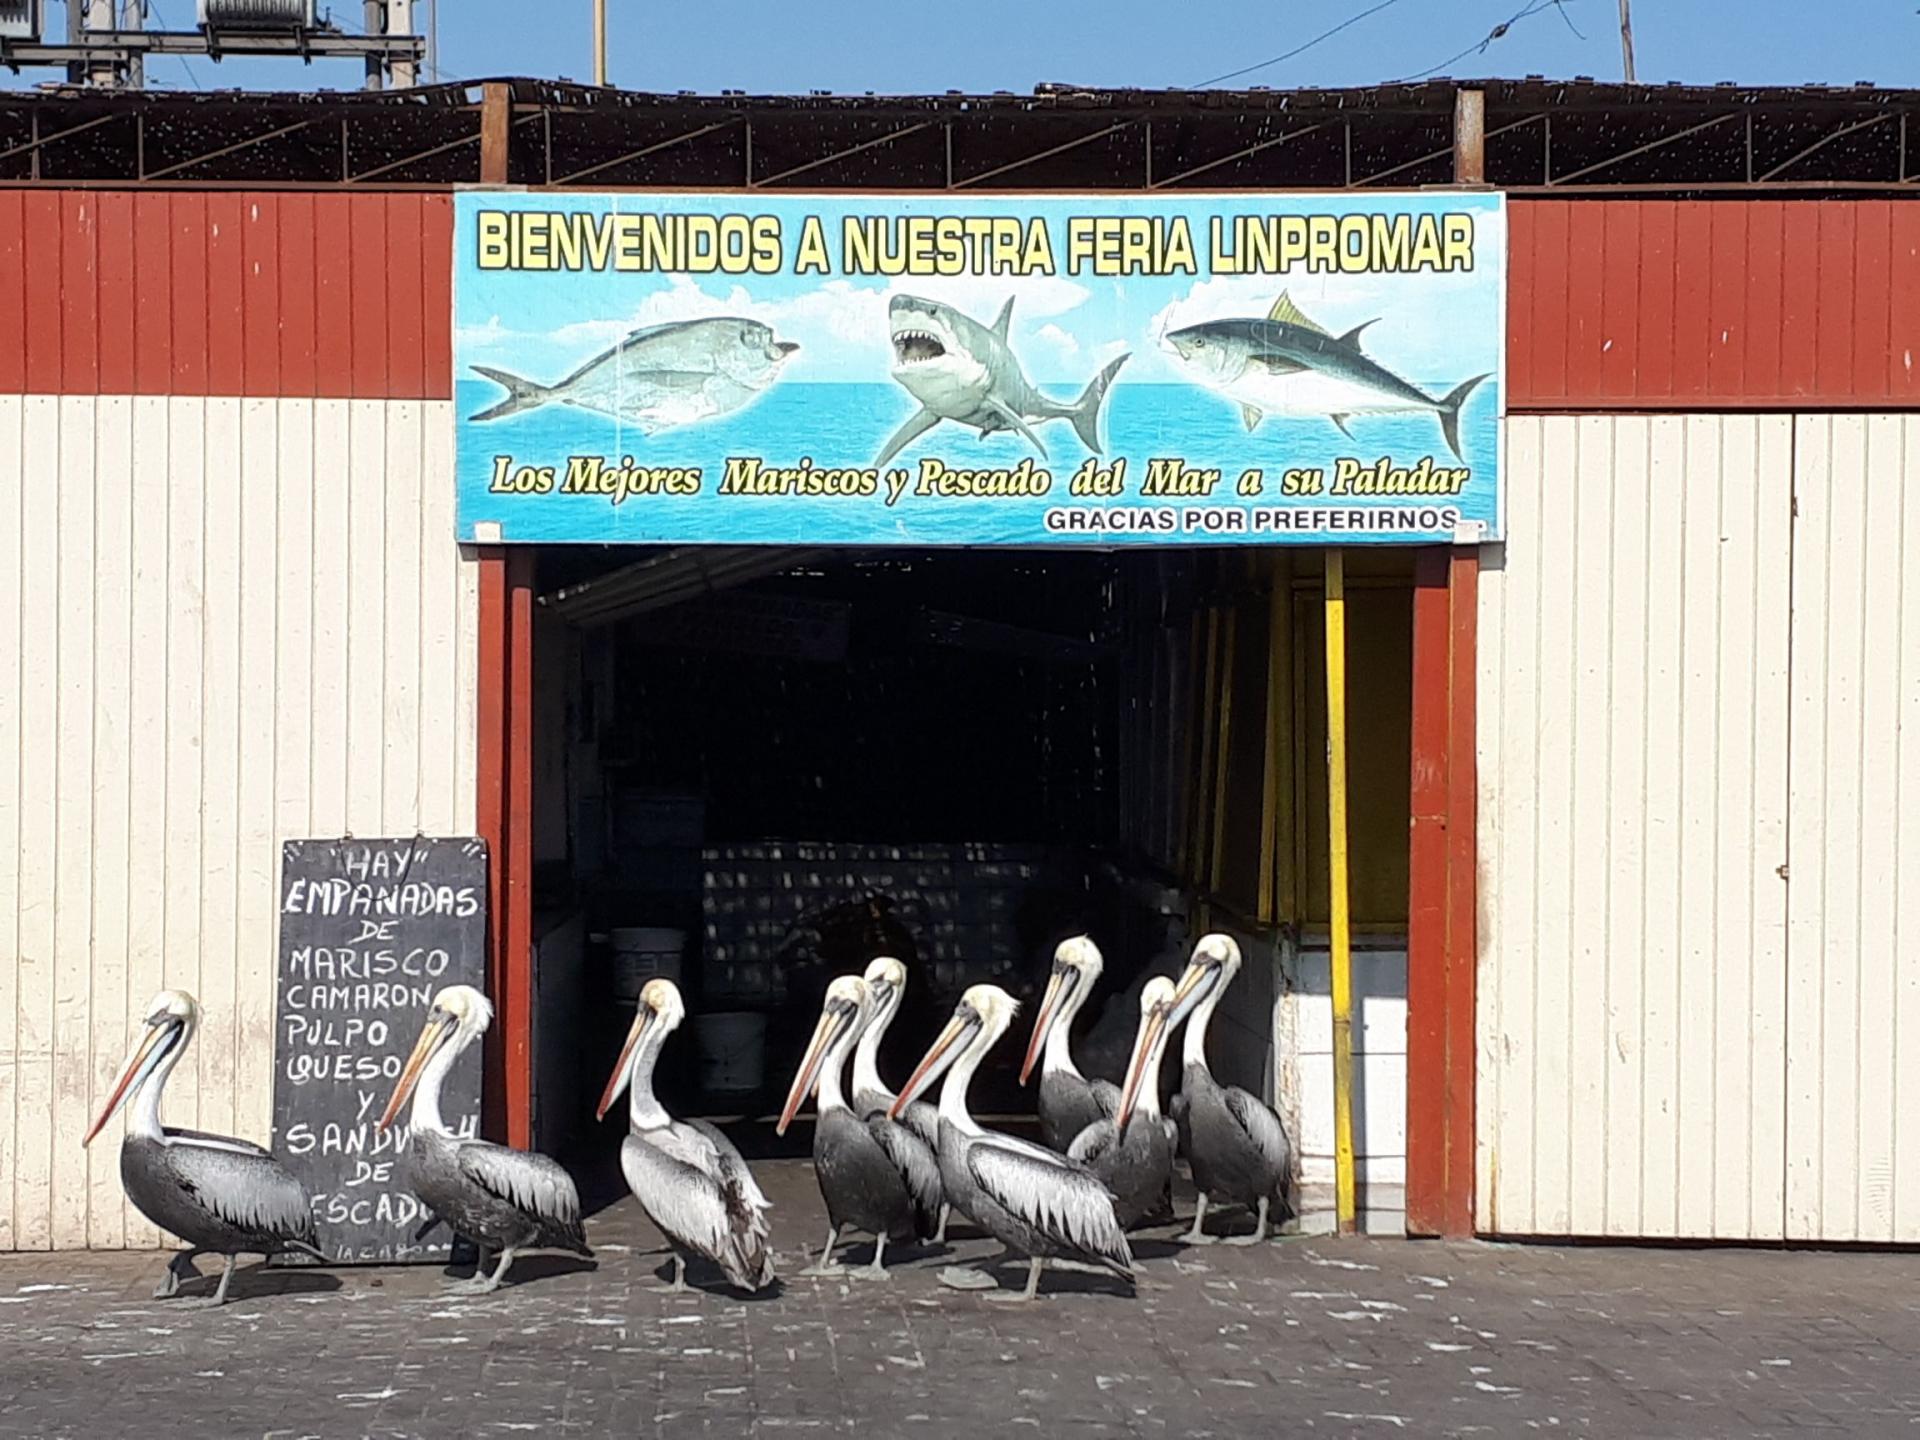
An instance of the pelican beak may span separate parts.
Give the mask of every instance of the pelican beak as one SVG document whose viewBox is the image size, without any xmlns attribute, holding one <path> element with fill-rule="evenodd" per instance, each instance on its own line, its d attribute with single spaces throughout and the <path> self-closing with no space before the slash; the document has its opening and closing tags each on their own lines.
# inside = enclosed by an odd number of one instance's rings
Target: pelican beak
<svg viewBox="0 0 1920 1440">
<path fill-rule="evenodd" d="M 888 1113 L 888 1118 L 897 1120 L 911 1102 L 957 1060 L 961 1048 L 959 1042 L 977 1030 L 981 1022 L 979 1016 L 963 1004 L 948 1023 L 897 1096 Z"/>
<path fill-rule="evenodd" d="M 783 1137 L 803 1101 L 813 1090 L 826 1056 L 855 1017 L 854 1008 L 842 1001 L 832 1000 L 823 1010 L 790 1091 L 775 1132 Z"/>
<path fill-rule="evenodd" d="M 103 1109 L 83 1139 L 83 1148 L 88 1146 L 148 1074 L 160 1055 L 162 1042 L 179 1030 L 181 1022 L 172 1016 L 151 1025 L 146 1034 L 130 1051 L 124 1062 L 118 1079 Z"/>
<path fill-rule="evenodd" d="M 1155 1063 L 1167 1028 L 1171 1005 L 1155 1005 L 1144 1018 L 1125 1080 L 1121 1102 L 1116 1114 L 1116 1131 L 1122 1136 L 1133 1110 L 1143 1081 L 1158 1085 L 1158 1067 Z"/>
<path fill-rule="evenodd" d="M 1173 998 L 1169 1023 L 1176 1026 L 1184 1022 L 1205 996 L 1210 992 L 1220 972 L 1217 964 L 1191 961 L 1180 981 Z"/>
<path fill-rule="evenodd" d="M 637 1006 L 634 1021 L 596 1109 L 596 1120 L 603 1119 L 627 1085 L 632 1058 L 646 1029 L 656 1014 L 650 1005 L 643 1003 Z"/>
<path fill-rule="evenodd" d="M 1022 1085 L 1026 1084 L 1062 1001 L 1080 977 L 1077 972 L 1066 966 L 1057 965 L 1053 970 L 1041 1005 L 1023 1062 L 1019 1078 Z"/>
<path fill-rule="evenodd" d="M 427 1063 L 453 1033 L 458 1021 L 450 1014 L 436 1009 L 427 1020 L 406 1065 L 398 1079 L 388 1103 L 375 1127 L 376 1135 L 383 1134 L 389 1129 L 415 1088 Z"/>
</svg>

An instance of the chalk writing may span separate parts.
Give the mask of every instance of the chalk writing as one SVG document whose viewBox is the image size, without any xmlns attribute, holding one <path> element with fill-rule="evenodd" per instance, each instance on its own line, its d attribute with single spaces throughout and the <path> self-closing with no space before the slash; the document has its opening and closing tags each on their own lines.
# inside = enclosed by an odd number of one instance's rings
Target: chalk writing
<svg viewBox="0 0 1920 1440">
<path fill-rule="evenodd" d="M 312 1193 L 322 1250 L 338 1261 L 444 1260 L 453 1239 L 405 1186 L 398 1163 L 410 1140 L 404 1121 L 381 1136 L 373 1129 L 437 990 L 452 983 L 483 985 L 487 856 L 478 839 L 291 841 L 284 846 L 275 1074 L 275 1150 Z M 443 1115 L 458 1134 L 476 1135 L 480 1105 L 480 1066 L 459 1066 L 442 1092 Z"/>
</svg>

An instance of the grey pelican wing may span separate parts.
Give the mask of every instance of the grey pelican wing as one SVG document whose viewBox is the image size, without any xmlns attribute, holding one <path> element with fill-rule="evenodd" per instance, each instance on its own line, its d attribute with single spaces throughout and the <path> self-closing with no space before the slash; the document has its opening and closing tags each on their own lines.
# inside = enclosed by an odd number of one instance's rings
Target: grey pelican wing
<svg viewBox="0 0 1920 1440">
<path fill-rule="evenodd" d="M 1010 1138 L 996 1135 L 980 1138 L 966 1148 L 966 1161 L 975 1182 L 999 1205 L 1027 1225 L 1126 1278 L 1131 1278 L 1132 1256 L 1125 1236 L 1115 1214 L 1112 1195 L 1106 1186 L 1081 1165 L 1037 1146 L 1004 1143 Z"/>
<path fill-rule="evenodd" d="M 913 1204 L 918 1233 L 924 1236 L 933 1234 L 945 1196 L 936 1154 L 914 1133 L 904 1125 L 877 1114 L 866 1117 L 865 1124 L 903 1180 Z"/>
<path fill-rule="evenodd" d="M 271 1151 L 250 1141 L 182 1127 L 163 1126 L 163 1135 L 170 1141 L 184 1141 L 271 1159 Z"/>
<path fill-rule="evenodd" d="M 677 1246 L 713 1260 L 737 1286 L 755 1290 L 773 1280 L 772 1258 L 767 1243 L 764 1196 L 756 1207 L 739 1185 L 722 1178 L 721 1165 L 707 1130 L 687 1122 L 630 1134 L 622 1146 L 621 1161 L 625 1177 L 651 1219 Z M 753 1196 L 760 1194 L 748 1176 Z"/>
<path fill-rule="evenodd" d="M 538 1242 L 590 1254 L 582 1226 L 580 1201 L 574 1181 L 565 1169 L 545 1155 L 503 1147 L 478 1139 L 461 1141 L 454 1154 L 462 1176 L 485 1193 L 541 1225 Z"/>
<path fill-rule="evenodd" d="M 221 1224 L 242 1235 L 314 1250 L 317 1240 L 310 1199 L 303 1185 L 272 1156 L 219 1136 L 204 1138 L 173 1137 L 159 1150 L 168 1176 L 185 1197 Z"/>
<path fill-rule="evenodd" d="M 1284 1175 L 1290 1167 L 1291 1146 L 1277 1115 L 1271 1108 L 1240 1087 L 1230 1085 L 1222 1090 L 1226 1107 L 1254 1147 L 1275 1170 Z"/>
<path fill-rule="evenodd" d="M 901 1115 L 901 1122 L 937 1157 L 939 1150 L 939 1122 L 937 1110 L 925 1101 L 914 1101 L 909 1104 Z"/>
<path fill-rule="evenodd" d="M 1072 1141 L 1066 1153 L 1069 1159 L 1090 1166 L 1115 1147 L 1118 1133 L 1117 1128 L 1110 1118 L 1086 1126 Z"/>
<path fill-rule="evenodd" d="M 739 1190 L 749 1203 L 761 1210 L 769 1209 L 770 1205 L 736 1146 L 711 1122 L 695 1119 L 683 1123 L 706 1139 L 712 1147 L 716 1178 Z"/>
<path fill-rule="evenodd" d="M 1173 1092 L 1168 1103 L 1168 1117 L 1175 1130 L 1177 1145 L 1176 1153 L 1185 1156 L 1188 1152 L 1190 1137 L 1189 1115 L 1190 1099 L 1183 1089 Z"/>
<path fill-rule="evenodd" d="M 1104 1117 L 1113 1118 L 1117 1116 L 1121 1098 L 1119 1087 L 1108 1081 L 1101 1079 L 1095 1079 L 1089 1082 L 1089 1089 L 1094 1100 Z"/>
</svg>

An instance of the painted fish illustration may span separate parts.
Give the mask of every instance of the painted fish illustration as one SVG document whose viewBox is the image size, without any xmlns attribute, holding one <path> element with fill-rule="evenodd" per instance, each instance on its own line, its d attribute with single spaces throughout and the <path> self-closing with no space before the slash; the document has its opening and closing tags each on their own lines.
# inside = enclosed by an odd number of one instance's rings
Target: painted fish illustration
<svg viewBox="0 0 1920 1440">
<path fill-rule="evenodd" d="M 1251 432 L 1267 414 L 1326 418 L 1352 439 L 1347 423 L 1352 416 L 1425 411 L 1436 413 L 1448 448 L 1460 458 L 1459 411 L 1470 394 L 1491 372 L 1477 375 L 1459 384 L 1443 399 L 1433 399 L 1364 354 L 1359 336 L 1374 320 L 1365 321 L 1337 338 L 1303 314 L 1284 291 L 1265 319 L 1237 318 L 1209 321 L 1173 331 L 1161 343 L 1198 383 L 1239 403 L 1246 428 Z"/>
<path fill-rule="evenodd" d="M 991 328 L 942 303 L 901 294 L 889 303 L 889 325 L 894 358 L 891 374 L 922 406 L 889 440 L 874 463 L 877 469 L 944 419 L 977 429 L 983 437 L 1001 430 L 1018 430 L 1045 458 L 1048 451 L 1032 425 L 1055 418 L 1068 419 L 1089 452 L 1101 453 L 1098 424 L 1102 402 L 1114 376 L 1129 357 L 1123 354 L 1105 366 L 1073 403 L 1061 403 L 1037 391 L 1028 381 L 1007 342 L 1013 299 L 1007 300 Z"/>
<path fill-rule="evenodd" d="M 771 328 L 758 321 L 730 316 L 662 324 L 638 329 L 555 384 L 546 386 L 497 369 L 474 365 L 475 372 L 508 390 L 506 398 L 470 418 L 475 422 L 492 421 L 550 404 L 569 405 L 615 418 L 649 435 L 740 410 L 776 381 L 797 343 L 777 340 Z"/>
</svg>

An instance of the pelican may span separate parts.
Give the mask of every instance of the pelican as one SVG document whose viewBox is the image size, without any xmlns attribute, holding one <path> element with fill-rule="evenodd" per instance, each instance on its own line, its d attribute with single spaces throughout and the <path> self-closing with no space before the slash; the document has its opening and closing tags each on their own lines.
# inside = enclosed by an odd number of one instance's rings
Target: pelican
<svg viewBox="0 0 1920 1440">
<path fill-rule="evenodd" d="M 1174 1007 L 1175 985 L 1169 978 L 1156 976 L 1148 980 L 1140 996 L 1141 1021 L 1116 1117 L 1087 1126 L 1069 1147 L 1068 1157 L 1086 1164 L 1115 1195 L 1115 1213 L 1125 1228 L 1153 1219 L 1167 1209 L 1178 1136 L 1173 1122 L 1161 1115 L 1159 1095 L 1160 1064 L 1171 1030 L 1168 1023 Z"/>
<path fill-rule="evenodd" d="M 1240 1087 L 1219 1085 L 1210 1071 L 1205 1054 L 1207 1028 L 1219 1001 L 1241 966 L 1241 951 L 1232 937 L 1217 933 L 1204 936 L 1196 946 L 1176 993 L 1171 1025 L 1188 1021 L 1184 1041 L 1184 1090 L 1176 1112 L 1182 1123 L 1191 1172 L 1199 1192 L 1192 1229 L 1183 1237 L 1189 1244 L 1211 1243 L 1201 1230 L 1210 1201 L 1257 1207 L 1258 1217 L 1254 1234 L 1227 1243 L 1258 1244 L 1267 1237 L 1271 1204 L 1284 1201 L 1291 1162 L 1291 1145 L 1279 1117 L 1270 1106 Z"/>
<path fill-rule="evenodd" d="M 931 1234 L 940 1191 L 937 1160 L 909 1130 L 879 1114 L 857 1116 L 842 1095 L 841 1078 L 848 1051 L 871 1013 L 869 988 L 861 977 L 842 976 L 830 983 L 819 1022 L 791 1088 L 775 1133 L 783 1136 L 807 1094 L 817 1088 L 818 1100 L 813 1147 L 816 1175 L 828 1212 L 830 1230 L 819 1261 L 806 1274 L 832 1274 L 845 1268 L 829 1263 L 841 1231 L 850 1227 L 875 1235 L 874 1254 L 863 1273 L 867 1278 L 888 1279 L 882 1260 L 889 1236 L 904 1240 Z"/>
<path fill-rule="evenodd" d="M 1039 1145 L 982 1129 L 967 1111 L 967 1088 L 984 1055 L 1008 1028 L 1018 1008 L 1014 999 L 996 985 L 975 985 L 964 993 L 954 1015 L 914 1072 L 890 1110 L 896 1116 L 937 1077 L 946 1072 L 939 1103 L 939 1166 L 949 1200 L 1013 1253 L 1029 1258 L 1029 1273 L 1024 1293 L 995 1295 L 995 1299 L 1025 1301 L 1033 1299 L 1047 1258 L 1064 1258 L 1099 1265 L 1132 1282 L 1131 1248 L 1114 1212 L 1113 1195 L 1084 1165 Z"/>
<path fill-rule="evenodd" d="M 182 1280 L 199 1278 L 191 1263 L 201 1254 L 221 1254 L 226 1263 L 211 1305 L 224 1305 L 239 1253 L 269 1256 L 295 1249 L 321 1259 L 308 1191 L 268 1150 L 246 1141 L 161 1124 L 160 1103 L 165 1085 L 199 1025 L 200 1009 L 192 994 L 167 988 L 155 996 L 144 1017 L 146 1032 L 131 1048 L 107 1102 L 82 1142 L 86 1147 L 130 1097 L 134 1101 L 121 1151 L 120 1170 L 124 1189 L 139 1212 L 158 1227 L 186 1241 L 189 1247 L 172 1257 L 153 1298 L 174 1298 Z"/>
<path fill-rule="evenodd" d="M 629 1086 L 630 1131 L 621 1149 L 622 1170 L 641 1207 L 674 1249 L 674 1276 L 667 1293 L 685 1291 L 685 1258 L 691 1253 L 715 1261 L 734 1285 L 752 1292 L 771 1284 L 775 1277 L 766 1221 L 771 1207 L 735 1146 L 710 1122 L 673 1120 L 654 1098 L 652 1076 L 662 1045 L 686 1015 L 681 995 L 673 982 L 655 977 L 641 989 L 634 1021 L 596 1112 L 601 1119 Z"/>
<path fill-rule="evenodd" d="M 907 976 L 906 966 L 895 957 L 881 956 L 870 962 L 863 977 L 869 991 L 870 1015 L 858 1038 L 853 1067 L 852 1092 L 854 1109 L 863 1116 L 878 1115 L 919 1142 L 932 1166 L 931 1178 L 938 1188 L 932 1192 L 939 1222 L 928 1243 L 944 1245 L 951 1210 L 938 1177 L 938 1114 L 933 1106 L 923 1101 L 913 1102 L 896 1121 L 888 1116 L 897 1096 L 880 1078 L 877 1062 L 879 1044 L 902 1004 Z"/>
<path fill-rule="evenodd" d="M 411 1094 L 407 1141 L 399 1167 L 402 1180 L 453 1232 L 477 1246 L 475 1276 L 448 1288 L 454 1293 L 478 1295 L 496 1291 L 520 1249 L 553 1247 L 590 1257 L 576 1185 L 566 1170 L 548 1157 L 475 1138 L 459 1138 L 443 1123 L 439 1090 L 457 1058 L 484 1035 L 494 1015 L 486 997 L 473 987 L 455 984 L 435 994 L 418 1040 L 376 1125 L 376 1134 L 388 1130 Z M 484 1269 L 486 1252 L 498 1251 L 498 1262 L 489 1276 Z"/>
<path fill-rule="evenodd" d="M 1101 975 L 1103 963 L 1099 948 L 1086 936 L 1065 940 L 1057 947 L 1051 975 L 1022 1066 L 1020 1082 L 1026 1084 L 1043 1044 L 1045 1048 L 1037 1106 L 1044 1141 L 1053 1149 L 1064 1154 L 1079 1134 L 1089 1125 L 1113 1118 L 1120 1100 L 1119 1089 L 1106 1080 L 1089 1081 L 1083 1077 L 1070 1055 L 1069 1032 L 1074 1019 Z"/>
</svg>

